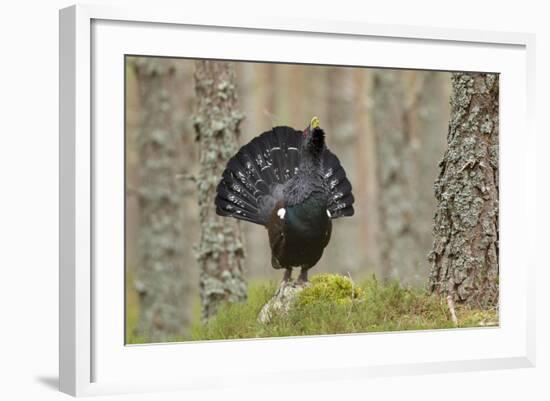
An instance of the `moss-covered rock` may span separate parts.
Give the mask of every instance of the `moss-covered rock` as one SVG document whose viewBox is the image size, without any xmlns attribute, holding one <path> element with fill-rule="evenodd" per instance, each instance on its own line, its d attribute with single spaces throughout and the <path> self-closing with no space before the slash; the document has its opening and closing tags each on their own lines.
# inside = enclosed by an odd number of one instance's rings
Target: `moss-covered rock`
<svg viewBox="0 0 550 401">
<path fill-rule="evenodd" d="M 348 278 L 330 274 L 312 276 L 310 283 L 301 287 L 295 283 L 289 283 L 277 298 L 273 296 L 281 289 L 281 284 L 274 282 L 254 282 L 249 285 L 248 298 L 246 302 L 224 304 L 215 316 L 205 324 L 201 323 L 198 307 L 196 313 L 196 323 L 193 328 L 190 340 L 201 340 L 250 338 L 378 332 L 454 328 L 458 327 L 452 321 L 445 298 L 428 294 L 425 290 L 405 287 L 397 282 L 380 282 L 374 277 L 366 278 L 360 281 L 360 285 L 356 285 Z M 456 305 L 456 312 L 459 327 L 475 327 L 498 326 L 499 322 L 498 309 L 482 310 L 468 306 Z M 274 304 L 275 300 L 281 301 L 280 308 L 271 309 L 266 322 L 259 319 L 262 309 Z"/>
<path fill-rule="evenodd" d="M 293 309 L 305 309 L 321 305 L 334 305 L 338 306 L 347 305 L 351 305 L 353 302 L 361 299 L 363 295 L 363 291 L 360 287 L 356 286 L 350 278 L 335 274 L 321 274 L 312 277 L 308 283 L 293 282 L 281 283 L 275 294 L 262 308 L 258 316 L 258 321 L 262 323 L 270 323 L 274 317 L 287 314 Z"/>
<path fill-rule="evenodd" d="M 258 316 L 258 321 L 265 324 L 271 322 L 274 316 L 287 314 L 291 308 L 295 305 L 298 295 L 310 284 L 306 283 L 282 282 L 273 296 L 262 308 Z"/>
<path fill-rule="evenodd" d="M 354 301 L 360 300 L 363 296 L 363 290 L 359 287 L 348 277 L 336 274 L 321 274 L 312 277 L 310 281 L 310 285 L 298 294 L 297 299 L 298 306 L 304 306 L 320 302 L 324 303 L 329 302 L 341 305 L 347 305 Z"/>
</svg>

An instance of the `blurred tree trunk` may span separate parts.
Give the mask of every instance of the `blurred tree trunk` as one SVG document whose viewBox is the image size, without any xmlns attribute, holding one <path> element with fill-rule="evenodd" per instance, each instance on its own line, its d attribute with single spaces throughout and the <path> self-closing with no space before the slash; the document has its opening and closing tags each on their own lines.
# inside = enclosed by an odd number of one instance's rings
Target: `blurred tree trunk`
<svg viewBox="0 0 550 401">
<path fill-rule="evenodd" d="M 293 126 L 291 120 L 293 113 L 291 109 L 291 103 L 290 99 L 295 95 L 290 85 L 291 79 L 292 66 L 287 64 L 279 64 L 274 67 L 273 84 L 275 89 L 274 96 L 274 126 L 283 125 Z"/>
<path fill-rule="evenodd" d="M 237 88 L 238 92 L 239 106 L 246 118 L 240 124 L 241 137 L 241 143 L 247 143 L 260 134 L 271 129 L 274 121 L 274 90 L 273 85 L 274 65 L 267 63 L 234 63 L 238 80 Z M 242 224 L 242 233 L 246 246 L 246 264 L 248 278 L 259 277 L 263 279 L 272 278 L 279 278 L 278 272 L 272 268 L 270 259 L 266 257 L 266 251 L 270 245 L 264 227 L 256 224 Z"/>
<path fill-rule="evenodd" d="M 366 266 L 360 266 L 361 269 L 372 269 L 380 265 L 376 234 L 379 230 L 378 203 L 378 187 L 376 171 L 377 165 L 376 145 L 372 114 L 372 104 L 373 74 L 371 70 L 363 68 L 355 68 L 353 72 L 355 95 L 354 93 L 355 135 L 358 141 L 355 147 L 356 173 L 356 179 L 353 183 L 357 205 L 355 209 L 360 231 L 359 248 L 363 250 L 364 258 L 363 262 Z"/>
<path fill-rule="evenodd" d="M 254 108 L 259 115 L 257 119 L 265 129 L 262 132 L 266 131 L 270 128 L 275 126 L 275 89 L 273 83 L 275 79 L 275 65 L 270 63 L 263 64 L 257 64 L 256 67 L 260 73 L 260 78 L 258 82 L 258 104 L 261 106 Z"/>
<path fill-rule="evenodd" d="M 407 104 L 410 111 L 406 117 L 411 131 L 411 144 L 416 174 L 418 178 L 418 198 L 415 206 L 421 248 L 424 255 L 428 254 L 432 245 L 433 216 L 436 204 L 433 194 L 433 183 L 439 173 L 438 164 L 441 158 L 442 151 L 446 148 L 445 133 L 448 127 L 449 115 L 450 74 L 433 71 L 408 71 L 408 89 Z M 423 285 L 430 267 L 426 262 L 416 284 Z"/>
<path fill-rule="evenodd" d="M 403 72 L 392 70 L 378 70 L 374 73 L 373 118 L 378 155 L 377 160 L 378 192 L 379 196 L 380 260 L 384 278 L 401 278 L 416 271 L 425 258 L 420 245 L 415 212 L 417 197 L 417 176 L 415 168 L 411 143 L 412 137 L 407 114 L 415 112 L 408 108 L 415 106 L 407 103 Z"/>
<path fill-rule="evenodd" d="M 185 225 L 182 234 L 180 246 L 184 252 L 182 262 L 185 268 L 185 277 L 187 285 L 187 291 L 188 301 L 186 307 L 192 314 L 195 300 L 198 296 L 198 286 L 193 284 L 198 282 L 199 278 L 198 268 L 194 252 L 194 246 L 200 239 L 199 213 L 197 201 L 196 183 L 195 179 L 198 172 L 198 148 L 196 144 L 192 115 L 194 110 L 196 101 L 194 91 L 194 64 L 191 60 L 179 59 L 173 59 L 177 78 L 175 84 L 170 90 L 177 101 L 174 105 L 174 115 L 175 123 L 180 133 L 179 137 L 178 158 L 180 171 L 178 175 L 178 180 L 182 195 L 181 206 Z"/>
<path fill-rule="evenodd" d="M 414 286 L 424 286 L 430 267 L 425 258 L 431 250 L 432 242 L 433 215 L 436 207 L 436 203 L 433 194 L 433 183 L 439 173 L 438 164 L 440 160 L 440 156 L 446 146 L 445 137 L 449 119 L 450 74 L 433 71 L 401 71 L 405 84 L 405 93 L 404 102 L 405 108 L 404 121 L 408 131 L 409 145 L 408 151 L 411 159 L 411 176 L 414 180 L 415 186 L 414 212 L 420 259 L 415 269 L 407 273 L 407 281 Z"/>
<path fill-rule="evenodd" d="M 440 174 L 434 185 L 438 206 L 435 214 L 433 231 L 434 239 L 433 247 L 429 257 L 431 268 L 429 282 L 431 290 L 439 294 L 450 295 L 456 301 L 486 308 L 495 307 L 498 303 L 498 144 L 499 120 L 499 80 L 497 74 L 471 73 L 454 73 L 452 77 L 451 116 L 447 138 L 448 148 L 440 164 Z"/>
<path fill-rule="evenodd" d="M 140 112 L 138 78 L 134 59 L 128 56 L 125 68 L 125 90 L 126 94 L 125 131 L 125 143 L 126 151 L 125 164 L 126 172 L 125 177 L 126 181 L 125 230 L 125 263 L 127 283 L 132 287 L 135 279 L 135 269 L 139 262 L 138 249 L 137 245 L 139 229 L 139 200 L 137 196 L 136 190 L 139 184 L 139 160 L 137 148 L 137 143 L 140 130 Z"/>
<path fill-rule="evenodd" d="M 137 194 L 138 198 L 140 227 L 138 241 L 138 260 L 135 283 L 140 302 L 140 320 L 138 326 L 138 335 L 143 336 L 152 342 L 161 342 L 185 335 L 190 319 L 187 306 L 188 300 L 186 295 L 187 279 L 182 261 L 182 229 L 184 225 L 181 204 L 182 197 L 181 186 L 177 180 L 179 169 L 179 159 L 176 151 L 180 133 L 175 124 L 174 98 L 172 89 L 175 79 L 175 73 L 172 61 L 163 59 L 147 58 L 136 58 L 134 63 L 137 73 L 141 114 L 138 138 L 139 166 L 139 178 L 140 184 Z"/>
<path fill-rule="evenodd" d="M 363 177 L 364 172 L 358 172 L 356 165 L 356 151 L 359 139 L 356 131 L 354 95 L 355 85 L 353 78 L 352 69 L 340 67 L 326 67 L 327 83 L 325 98 L 326 117 L 324 121 L 321 117 L 321 125 L 326 133 L 326 139 L 328 148 L 337 155 L 345 169 L 348 178 L 352 184 L 355 194 L 359 177 Z M 333 228 L 330 243 L 325 252 L 324 257 L 329 271 L 339 271 L 351 274 L 355 277 L 365 262 L 364 257 L 365 246 L 360 243 L 360 206 L 356 207 L 358 217 L 351 219 L 341 219 L 333 220 Z"/>
<path fill-rule="evenodd" d="M 244 254 L 240 224 L 236 219 L 224 218 L 216 215 L 214 201 L 219 180 L 228 160 L 236 153 L 239 133 L 239 125 L 244 116 L 237 110 L 237 99 L 235 85 L 235 75 L 232 63 L 201 60 L 195 62 L 195 89 L 199 107 L 194 117 L 194 124 L 200 149 L 198 185 L 198 200 L 200 212 L 201 238 L 196 252 L 201 271 L 200 276 L 200 289 L 203 321 L 214 315 L 222 302 L 237 302 L 246 300 L 246 284 L 244 274 Z"/>
<path fill-rule="evenodd" d="M 291 117 L 288 123 L 291 126 L 296 127 L 296 129 L 305 128 L 313 116 L 306 115 L 306 111 L 304 106 L 305 102 L 302 94 L 305 94 L 304 75 L 304 66 L 300 65 L 291 65 L 289 73 L 289 79 L 287 84 L 289 96 L 288 100 L 291 111 L 290 116 Z"/>
</svg>

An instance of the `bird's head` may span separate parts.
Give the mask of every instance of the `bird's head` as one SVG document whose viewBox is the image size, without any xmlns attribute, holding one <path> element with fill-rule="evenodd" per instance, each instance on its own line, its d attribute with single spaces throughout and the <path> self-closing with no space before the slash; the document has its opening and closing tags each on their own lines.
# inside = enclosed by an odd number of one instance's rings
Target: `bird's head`
<svg viewBox="0 0 550 401">
<path fill-rule="evenodd" d="M 320 127 L 320 121 L 318 117 L 313 117 L 310 123 L 303 132 L 302 150 L 310 154 L 315 159 L 320 160 L 320 157 L 325 148 L 325 135 L 324 131 Z"/>
</svg>

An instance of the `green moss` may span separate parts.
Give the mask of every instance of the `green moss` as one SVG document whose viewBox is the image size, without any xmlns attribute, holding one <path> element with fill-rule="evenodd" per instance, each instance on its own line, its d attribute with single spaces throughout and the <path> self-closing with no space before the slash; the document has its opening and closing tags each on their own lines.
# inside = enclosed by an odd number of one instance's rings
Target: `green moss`
<svg viewBox="0 0 550 401">
<path fill-rule="evenodd" d="M 396 282 L 379 283 L 374 276 L 356 285 L 347 277 L 335 275 L 323 274 L 311 277 L 311 285 L 300 294 L 295 306 L 286 314 L 277 315 L 267 324 L 258 323 L 257 316 L 263 305 L 269 300 L 276 290 L 276 283 L 255 282 L 249 288 L 249 300 L 244 303 L 224 305 L 216 316 L 204 325 L 197 324 L 194 328 L 191 340 L 229 339 L 334 334 L 454 328 L 445 300 L 419 289 L 407 288 Z M 456 310 L 460 327 L 481 327 L 498 325 L 498 313 L 494 311 L 485 311 L 458 306 Z"/>
<path fill-rule="evenodd" d="M 303 291 L 298 294 L 297 305 L 302 307 L 316 303 L 321 303 L 332 302 L 339 305 L 348 305 L 354 301 L 360 300 L 363 294 L 363 290 L 352 282 L 351 278 L 335 274 L 321 274 L 311 277 L 310 286 L 306 287 Z"/>
<path fill-rule="evenodd" d="M 257 317 L 262 307 L 274 294 L 278 286 L 277 282 L 253 281 L 248 286 L 248 301 L 239 303 L 228 303 L 221 305 L 218 313 L 205 324 L 201 323 L 200 300 L 197 296 L 193 306 L 193 324 L 188 338 L 174 338 L 173 341 L 210 340 L 313 335 L 435 329 L 454 328 L 445 299 L 434 295 L 429 295 L 423 290 L 405 287 L 396 282 L 380 283 L 374 276 L 362 281 L 356 286 L 348 277 L 330 274 L 322 274 L 311 277 L 311 285 L 301 293 L 294 308 L 287 314 L 277 315 L 267 324 L 258 323 Z M 483 310 L 457 305 L 456 311 L 460 327 L 478 327 L 495 326 L 500 323 L 497 310 Z M 147 339 L 136 337 L 132 329 L 137 322 L 138 309 L 136 297 L 128 297 L 127 312 L 127 343 L 148 343 Z"/>
<path fill-rule="evenodd" d="M 217 314 L 204 325 L 200 319 L 195 320 L 191 330 L 191 337 L 187 340 L 224 339 L 231 339 L 257 337 L 262 337 L 262 331 L 260 326 L 257 321 L 257 317 L 262 307 L 272 296 L 276 290 L 276 283 L 272 282 L 251 282 L 249 286 L 247 302 L 233 303 L 223 303 L 218 310 Z"/>
</svg>

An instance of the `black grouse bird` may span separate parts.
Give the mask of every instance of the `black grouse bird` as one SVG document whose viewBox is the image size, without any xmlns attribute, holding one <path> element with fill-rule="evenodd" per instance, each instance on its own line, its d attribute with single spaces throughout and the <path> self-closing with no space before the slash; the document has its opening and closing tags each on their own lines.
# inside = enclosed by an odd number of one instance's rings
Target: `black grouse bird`
<svg viewBox="0 0 550 401">
<path fill-rule="evenodd" d="M 352 188 L 344 170 L 336 156 L 326 148 L 324 131 L 320 127 L 319 119 L 315 116 L 305 131 L 298 131 L 286 126 L 280 126 L 260 135 L 245 145 L 229 161 L 217 188 L 216 207 L 217 215 L 229 216 L 265 226 L 268 231 L 272 254 L 272 266 L 276 269 L 286 269 L 283 280 L 290 281 L 293 267 L 301 267 L 298 282 L 307 282 L 307 271 L 318 262 L 330 239 L 333 219 L 354 214 Z"/>
</svg>

